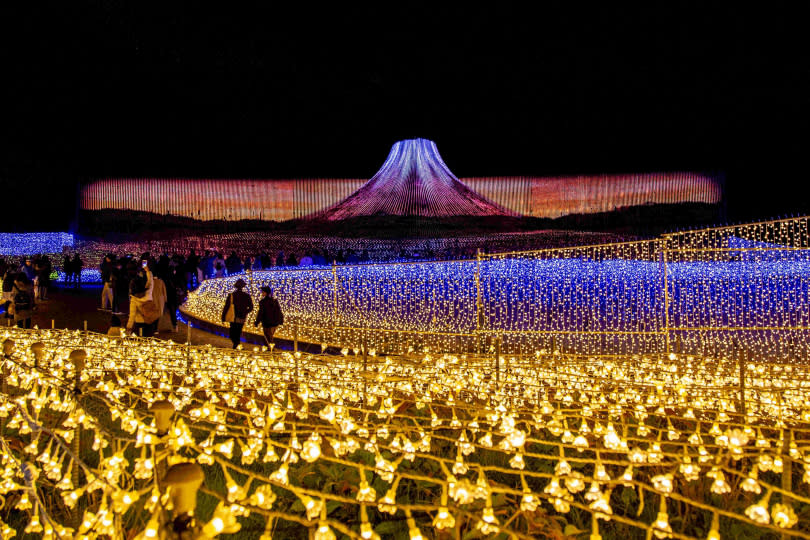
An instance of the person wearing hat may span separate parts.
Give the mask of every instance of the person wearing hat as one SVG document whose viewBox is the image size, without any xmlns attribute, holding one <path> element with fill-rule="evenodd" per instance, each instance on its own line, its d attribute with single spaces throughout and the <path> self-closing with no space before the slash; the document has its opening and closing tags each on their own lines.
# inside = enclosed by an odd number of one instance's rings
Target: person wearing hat
<svg viewBox="0 0 810 540">
<path fill-rule="evenodd" d="M 22 265 L 21 266 L 19 271 L 25 274 L 28 280 L 32 282 L 36 276 L 36 271 L 32 263 L 33 262 L 31 257 L 26 257 Z"/>
<path fill-rule="evenodd" d="M 248 314 L 253 308 L 252 297 L 242 290 L 246 284 L 242 278 L 238 278 L 234 284 L 235 290 L 227 297 L 222 314 L 222 322 L 226 322 L 230 324 L 229 336 L 233 344 L 233 348 L 236 349 L 241 341 L 241 337 L 243 326 Z"/>
<path fill-rule="evenodd" d="M 262 291 L 262 298 L 259 302 L 259 309 L 254 324 L 257 328 L 260 323 L 263 327 L 263 332 L 268 348 L 273 342 L 273 337 L 278 326 L 282 325 L 284 320 L 280 305 L 277 299 L 273 297 L 271 288 L 267 286 L 263 286 L 260 290 Z"/>
</svg>

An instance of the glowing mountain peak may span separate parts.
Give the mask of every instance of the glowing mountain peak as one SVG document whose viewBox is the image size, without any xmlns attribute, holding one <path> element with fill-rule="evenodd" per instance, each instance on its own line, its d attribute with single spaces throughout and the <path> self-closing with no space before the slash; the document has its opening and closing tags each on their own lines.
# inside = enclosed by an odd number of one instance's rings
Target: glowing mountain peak
<svg viewBox="0 0 810 540">
<path fill-rule="evenodd" d="M 375 215 L 441 217 L 460 216 L 512 216 L 517 215 L 480 195 L 458 180 L 443 161 L 434 142 L 426 139 L 409 139 L 396 142 L 392 147 L 387 159 L 377 173 L 354 193 L 338 203 L 311 216 L 319 219 L 336 220 Z"/>
</svg>

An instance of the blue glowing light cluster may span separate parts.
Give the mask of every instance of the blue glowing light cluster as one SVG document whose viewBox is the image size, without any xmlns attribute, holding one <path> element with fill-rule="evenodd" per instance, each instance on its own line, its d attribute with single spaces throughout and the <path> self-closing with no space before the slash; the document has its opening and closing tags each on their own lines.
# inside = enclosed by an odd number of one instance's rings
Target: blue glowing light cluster
<svg viewBox="0 0 810 540">
<path fill-rule="evenodd" d="M 258 299 L 260 285 L 270 285 L 291 322 L 322 328 L 367 328 L 395 332 L 482 334 L 524 341 L 528 347 L 546 343 L 552 334 L 561 339 L 574 334 L 580 339 L 592 337 L 591 349 L 631 348 L 662 351 L 669 339 L 698 350 L 709 342 L 717 343 L 715 332 L 725 332 L 723 339 L 729 343 L 737 338 L 746 340 L 749 351 L 778 345 L 778 334 L 767 329 L 797 329 L 799 338 L 810 325 L 810 250 L 793 250 L 788 260 L 766 261 L 752 259 L 662 262 L 650 251 L 644 259 L 604 259 L 581 256 L 546 258 L 510 256 L 467 261 L 337 267 L 333 269 L 252 272 L 247 289 Z M 207 281 L 191 296 L 186 308 L 192 315 L 217 322 L 225 296 L 231 291 L 235 277 Z"/>
<path fill-rule="evenodd" d="M 72 234 L 64 232 L 43 232 L 41 233 L 0 233 L 0 255 L 9 256 L 20 256 L 36 254 L 49 254 L 49 255 L 62 253 L 64 247 L 73 247 L 74 243 L 74 238 Z"/>
</svg>

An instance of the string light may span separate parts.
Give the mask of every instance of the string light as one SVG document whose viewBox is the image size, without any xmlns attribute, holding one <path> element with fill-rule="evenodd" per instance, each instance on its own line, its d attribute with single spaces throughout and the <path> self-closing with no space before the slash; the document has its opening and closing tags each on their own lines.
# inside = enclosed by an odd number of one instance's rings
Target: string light
<svg viewBox="0 0 810 540">
<path fill-rule="evenodd" d="M 750 357 L 806 358 L 810 325 L 810 305 L 804 292 L 810 275 L 810 248 L 805 247 L 809 218 L 787 220 L 665 235 L 656 240 L 514 253 L 482 254 L 478 260 L 347 266 L 290 271 L 252 272 L 247 290 L 258 300 L 260 286 L 269 285 L 285 310 L 285 324 L 277 334 L 291 340 L 296 326 L 298 339 L 314 343 L 342 344 L 348 350 L 367 348 L 385 353 L 429 350 L 457 353 L 485 352 L 485 342 L 499 339 L 501 354 L 529 354 L 535 351 L 569 351 L 590 354 L 615 354 L 689 352 L 710 359 L 737 351 Z M 218 325 L 225 296 L 231 292 L 235 278 L 209 280 L 191 294 L 181 310 L 192 317 Z M 750 372 L 753 384 L 769 373 Z M 777 332 L 785 339 L 774 339 Z"/>
<path fill-rule="evenodd" d="M 810 503 L 807 440 L 810 436 L 810 366 L 796 358 L 783 359 L 774 351 L 767 363 L 741 362 L 737 356 L 679 352 L 588 354 L 546 349 L 521 354 L 492 351 L 446 354 L 438 350 L 392 356 L 380 345 L 375 356 L 356 353 L 335 356 L 181 346 L 151 339 L 115 338 L 77 331 L 2 329 L 3 376 L 0 394 L 0 497 L 15 493 L 21 520 L 0 527 L 5 536 L 41 529 L 37 534 L 60 534 L 61 504 L 83 509 L 79 535 L 123 537 L 125 527 L 137 527 L 141 538 L 156 538 L 173 527 L 192 527 L 200 538 L 239 532 L 249 518 L 308 527 L 314 535 L 376 538 L 382 520 L 404 516 L 402 532 L 415 539 L 445 530 L 531 537 L 524 514 L 535 521 L 551 511 L 603 521 L 592 534 L 608 537 L 611 529 L 690 537 L 719 531 L 719 520 L 762 533 L 809 536 L 796 510 Z M 169 474 L 180 466 L 200 469 L 207 480 L 195 498 L 180 500 L 181 480 Z M 672 517 L 676 506 L 696 518 L 686 525 Z M 659 501 L 654 517 L 639 511 Z M 757 486 L 765 495 L 751 503 Z M 175 521 L 182 510 L 188 520 Z"/>
</svg>

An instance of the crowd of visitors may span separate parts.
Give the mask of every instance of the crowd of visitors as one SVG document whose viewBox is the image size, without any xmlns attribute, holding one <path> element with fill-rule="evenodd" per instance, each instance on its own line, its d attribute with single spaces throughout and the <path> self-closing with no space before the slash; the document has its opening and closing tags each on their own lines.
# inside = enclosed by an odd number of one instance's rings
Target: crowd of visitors
<svg viewBox="0 0 810 540">
<path fill-rule="evenodd" d="M 2 282 L 2 306 L 5 318 L 13 318 L 15 323 L 22 328 L 31 328 L 31 318 L 37 303 L 47 301 L 51 278 L 52 267 L 50 259 L 46 256 L 32 256 L 22 257 L 17 264 L 14 260 L 6 260 L 0 257 L 0 278 Z"/>
<path fill-rule="evenodd" d="M 71 285 L 75 288 L 80 288 L 82 279 L 82 271 L 84 264 L 78 252 L 74 254 L 72 258 L 67 254 L 64 255 L 62 267 L 65 276 L 64 280 L 66 285 Z"/>
<path fill-rule="evenodd" d="M 262 232 L 192 235 L 168 239 L 131 241 L 116 243 L 97 240 L 78 240 L 72 250 L 81 254 L 87 268 L 96 268 L 107 253 L 174 253 L 189 254 L 193 251 L 201 260 L 207 251 L 215 255 L 214 260 L 220 263 L 220 268 L 212 268 L 209 261 L 205 261 L 202 271 L 203 276 L 234 274 L 247 268 L 258 269 L 300 266 L 315 265 L 378 263 L 400 261 L 473 259 L 478 249 L 486 253 L 543 249 L 624 241 L 633 239 L 615 234 L 572 231 L 549 230 L 541 231 L 440 238 L 413 238 L 395 239 L 319 237 Z M 239 264 L 242 270 L 234 270 Z"/>
<path fill-rule="evenodd" d="M 129 332 L 148 337 L 165 330 L 177 331 L 176 310 L 189 290 L 186 269 L 187 262 L 185 258 L 177 255 L 171 257 L 166 254 L 154 257 L 147 252 L 138 257 L 131 255 L 117 256 L 111 253 L 105 256 L 99 269 L 103 285 L 101 296 L 101 310 L 110 312 L 116 315 L 128 315 L 126 327 Z M 128 312 L 122 311 L 128 302 Z"/>
</svg>

